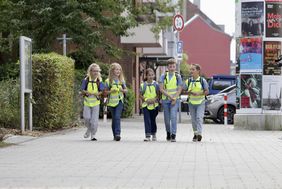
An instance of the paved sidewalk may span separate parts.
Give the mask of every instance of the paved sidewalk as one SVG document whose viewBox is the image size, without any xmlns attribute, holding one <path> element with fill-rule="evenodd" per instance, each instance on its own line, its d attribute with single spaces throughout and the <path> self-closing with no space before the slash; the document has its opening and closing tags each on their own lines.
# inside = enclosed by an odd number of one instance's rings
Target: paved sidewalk
<svg viewBox="0 0 282 189">
<path fill-rule="evenodd" d="M 84 128 L 74 129 L 60 134 L 42 137 L 5 148 L 0 149 L 0 188 L 120 188 L 184 188 L 207 189 L 216 188 L 263 188 L 267 189 L 282 188 L 282 131 L 258 131 L 234 130 L 232 126 L 228 126 L 212 124 L 205 125 L 202 143 L 195 143 L 191 141 L 193 135 L 189 119 L 183 113 L 184 123 L 178 125 L 177 143 L 166 142 L 163 119 L 162 115 L 158 115 L 158 142 L 143 142 L 144 130 L 142 117 L 136 116 L 132 119 L 122 120 L 122 140 L 118 142 L 113 141 L 110 126 L 110 120 L 106 123 L 101 122 L 97 134 L 98 142 L 83 139 Z"/>
</svg>

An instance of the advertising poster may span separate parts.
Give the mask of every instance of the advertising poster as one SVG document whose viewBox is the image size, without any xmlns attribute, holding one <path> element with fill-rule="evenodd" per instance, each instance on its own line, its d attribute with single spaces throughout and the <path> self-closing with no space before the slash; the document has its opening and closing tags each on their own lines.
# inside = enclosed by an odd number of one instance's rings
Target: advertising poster
<svg viewBox="0 0 282 189">
<path fill-rule="evenodd" d="M 240 72 L 240 40 L 238 37 L 236 40 L 236 74 L 237 76 Z"/>
<path fill-rule="evenodd" d="M 260 2 L 242 2 L 241 7 L 241 32 L 242 36 L 259 36 L 264 34 L 264 2 L 262 1 Z"/>
<path fill-rule="evenodd" d="M 263 95 L 262 93 L 263 101 L 263 110 L 281 110 L 281 104 L 282 86 L 282 76 L 264 76 L 263 79 Z"/>
<path fill-rule="evenodd" d="M 257 108 L 261 108 L 262 84 L 262 75 L 258 74 L 241 74 L 240 79 L 241 92 L 240 95 L 240 108 L 251 108 L 255 109 Z"/>
<path fill-rule="evenodd" d="M 262 38 L 257 37 L 255 38 L 241 38 L 240 41 L 240 72 L 262 72 Z"/>
<path fill-rule="evenodd" d="M 279 41 L 265 41 L 264 44 L 264 75 L 281 75 L 281 67 L 278 66 L 278 62 L 274 62 L 281 56 L 281 42 Z"/>
<path fill-rule="evenodd" d="M 238 0 L 235 4 L 235 13 L 236 11 L 235 18 L 235 37 L 240 37 L 241 35 L 241 12 L 240 14 L 241 10 L 241 3 L 239 3 Z"/>
<path fill-rule="evenodd" d="M 282 2 L 280 1 L 267 1 L 266 4 L 266 37 L 282 37 Z"/>
<path fill-rule="evenodd" d="M 236 109 L 240 109 L 240 101 L 241 87 L 240 89 L 241 85 L 240 82 L 240 78 L 237 74 L 236 81 Z"/>
</svg>

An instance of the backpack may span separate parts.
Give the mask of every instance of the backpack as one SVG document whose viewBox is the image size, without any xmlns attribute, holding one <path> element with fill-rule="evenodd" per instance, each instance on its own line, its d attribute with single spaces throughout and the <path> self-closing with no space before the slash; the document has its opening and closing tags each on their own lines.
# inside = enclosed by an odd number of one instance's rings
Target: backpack
<svg viewBox="0 0 282 189">
<path fill-rule="evenodd" d="M 97 84 L 98 92 L 101 92 L 99 85 L 100 87 L 100 79 L 99 81 L 98 77 L 96 81 L 92 81 L 92 83 L 96 83 Z M 88 85 L 89 81 L 89 77 L 87 75 L 86 80 L 86 85 L 85 90 L 87 90 Z"/>
<path fill-rule="evenodd" d="M 194 81 L 196 82 L 200 82 L 203 90 L 204 90 L 204 82 L 202 77 L 200 77 L 200 81 Z M 191 77 L 188 79 L 188 83 L 187 90 L 189 90 L 190 83 L 192 82 L 192 78 Z M 205 96 L 206 101 L 207 99 L 206 94 Z M 187 101 L 188 103 L 189 98 L 188 96 Z"/>
<path fill-rule="evenodd" d="M 167 72 L 167 70 L 164 77 L 164 89 L 166 85 L 165 86 L 165 82 L 168 83 Z M 176 71 L 175 74 L 177 82 L 178 85 L 179 81 L 180 73 L 179 75 Z"/>
<path fill-rule="evenodd" d="M 108 87 L 110 91 L 112 86 L 112 81 L 111 83 L 109 79 L 108 78 L 105 82 L 105 84 L 108 79 Z M 121 85 L 123 89 L 125 89 L 122 82 L 120 80 L 118 84 L 113 84 L 116 85 Z M 124 100 L 126 96 L 126 94 L 122 94 L 124 95 Z M 105 96 L 107 96 L 106 94 Z"/>
<path fill-rule="evenodd" d="M 202 77 L 200 77 L 200 81 L 194 81 L 196 82 L 200 82 L 203 90 L 204 88 L 204 82 Z M 188 80 L 188 84 L 187 88 L 188 90 L 191 82 L 192 82 L 192 78 L 190 77 Z"/>
<path fill-rule="evenodd" d="M 147 82 L 144 82 L 143 85 L 142 91 L 142 95 L 144 95 L 146 90 L 147 84 Z M 156 88 L 154 89 L 157 89 L 157 85 L 156 81 L 153 81 L 152 85 Z"/>
</svg>

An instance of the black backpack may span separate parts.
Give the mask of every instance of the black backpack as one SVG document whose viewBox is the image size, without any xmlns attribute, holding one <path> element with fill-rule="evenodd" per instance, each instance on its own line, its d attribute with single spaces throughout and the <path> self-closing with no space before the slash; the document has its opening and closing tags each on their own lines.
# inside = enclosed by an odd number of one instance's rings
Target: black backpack
<svg viewBox="0 0 282 189">
<path fill-rule="evenodd" d="M 100 92 L 101 91 L 99 85 L 100 87 L 100 81 L 97 77 L 97 80 L 95 81 L 89 81 L 89 77 L 88 76 L 84 79 L 86 79 L 86 86 L 84 90 L 87 90 L 88 84 L 90 82 L 92 83 L 92 89 L 94 89 L 94 88 L 93 84 L 96 83 L 97 85 L 98 91 Z"/>
<path fill-rule="evenodd" d="M 204 82 L 202 77 L 201 76 L 199 81 L 194 81 L 196 82 L 200 82 L 203 90 L 204 90 Z M 191 83 L 193 79 L 191 77 L 188 79 L 188 83 L 187 90 L 189 90 L 190 83 Z M 189 96 L 187 99 L 187 103 L 189 100 Z M 206 94 L 205 96 L 206 101 L 207 99 Z"/>
</svg>

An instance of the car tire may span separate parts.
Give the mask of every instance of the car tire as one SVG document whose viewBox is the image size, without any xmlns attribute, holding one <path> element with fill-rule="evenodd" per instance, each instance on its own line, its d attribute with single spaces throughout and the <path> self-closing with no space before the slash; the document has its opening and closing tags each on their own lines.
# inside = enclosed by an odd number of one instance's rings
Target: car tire
<svg viewBox="0 0 282 189">
<path fill-rule="evenodd" d="M 228 115 L 228 124 L 233 124 L 234 122 L 234 115 L 236 112 L 236 111 L 235 107 L 231 106 L 228 106 L 228 111 L 227 109 Z M 224 107 L 221 107 L 218 112 L 218 116 L 217 114 L 218 120 L 221 121 L 219 122 L 223 124 L 224 122 Z"/>
<path fill-rule="evenodd" d="M 213 118 L 212 120 L 216 123 L 221 123 L 221 121 L 217 118 Z"/>
</svg>

